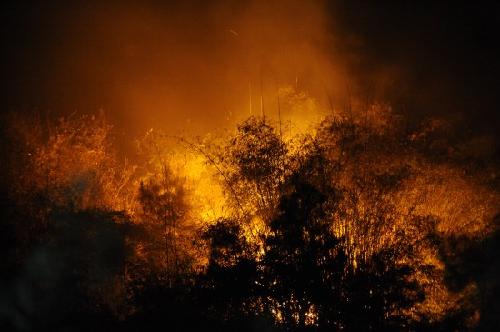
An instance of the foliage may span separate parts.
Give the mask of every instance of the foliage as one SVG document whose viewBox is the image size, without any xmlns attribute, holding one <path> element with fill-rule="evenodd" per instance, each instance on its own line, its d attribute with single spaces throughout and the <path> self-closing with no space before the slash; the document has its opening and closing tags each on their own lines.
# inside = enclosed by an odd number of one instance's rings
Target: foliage
<svg viewBox="0 0 500 332">
<path fill-rule="evenodd" d="M 1 267 L 2 293 L 0 304 L 1 328 L 16 329 L 95 329 L 102 323 L 102 329 L 155 330 L 158 323 L 177 331 L 208 329 L 227 331 L 275 330 L 279 331 L 488 329 L 498 323 L 494 311 L 498 290 L 496 281 L 498 234 L 497 226 L 499 194 L 495 177 L 489 174 L 498 169 L 488 149 L 475 148 L 485 140 L 458 133 L 450 124 L 434 121 L 408 126 L 385 105 L 374 105 L 353 116 L 330 115 L 313 130 L 299 137 L 287 137 L 267 119 L 252 117 L 238 125 L 234 134 L 219 145 L 199 145 L 180 139 L 207 159 L 226 195 L 217 202 L 228 212 L 211 220 L 201 219 L 193 210 L 193 194 L 197 189 L 174 164 L 175 153 L 168 135 L 151 130 L 138 143 L 139 152 L 134 165 L 119 157 L 113 146 L 112 129 L 102 116 L 69 117 L 53 122 L 16 120 L 0 132 L 10 146 L 2 149 L 10 163 L 3 165 L 1 244 L 6 257 Z"/>
<path fill-rule="evenodd" d="M 278 202 L 284 175 L 287 170 L 287 147 L 271 125 L 263 119 L 251 117 L 238 126 L 236 135 L 230 139 L 229 144 L 216 152 L 215 158 L 222 166 L 222 170 L 226 179 L 225 185 L 228 189 L 230 200 L 236 200 L 239 205 L 235 209 L 240 210 L 247 216 L 257 216 L 267 221 L 273 216 Z"/>
<path fill-rule="evenodd" d="M 181 181 L 177 178 L 165 167 L 161 173 L 146 180 L 148 182 L 141 181 L 138 191 L 138 200 L 142 210 L 139 214 L 139 217 L 150 236 L 144 243 L 144 252 L 155 265 L 165 272 L 165 278 L 170 282 L 173 277 L 186 270 L 190 260 L 189 256 L 187 238 L 186 220 L 188 208 L 186 200 L 186 193 Z"/>
</svg>

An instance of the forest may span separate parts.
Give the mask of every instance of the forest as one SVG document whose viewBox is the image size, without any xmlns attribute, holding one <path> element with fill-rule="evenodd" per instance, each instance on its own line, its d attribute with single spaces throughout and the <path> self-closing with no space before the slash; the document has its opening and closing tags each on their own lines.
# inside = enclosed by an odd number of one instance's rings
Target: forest
<svg viewBox="0 0 500 332">
<path fill-rule="evenodd" d="M 338 331 L 434 331 L 493 330 L 500 325 L 499 295 L 500 193 L 499 162 L 494 153 L 494 145 L 488 136 L 473 134 L 461 119 L 427 118 L 412 122 L 386 104 L 374 103 L 332 110 L 307 130 L 294 130 L 294 124 L 262 114 L 241 120 L 233 130 L 198 137 L 173 135 L 153 128 L 134 141 L 135 152 L 122 152 L 115 129 L 105 115 L 70 115 L 54 119 L 40 114 L 31 118 L 11 113 L 2 116 L 0 135 L 2 142 L 0 252 L 0 330 L 5 331 Z M 305 97 L 292 89 L 292 104 L 300 103 Z"/>
</svg>

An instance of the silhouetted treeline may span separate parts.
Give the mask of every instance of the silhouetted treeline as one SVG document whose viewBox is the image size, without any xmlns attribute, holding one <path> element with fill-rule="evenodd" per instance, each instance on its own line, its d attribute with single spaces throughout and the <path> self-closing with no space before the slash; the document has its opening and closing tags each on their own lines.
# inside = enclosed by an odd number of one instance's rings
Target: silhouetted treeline
<svg viewBox="0 0 500 332">
<path fill-rule="evenodd" d="M 456 131 L 455 125 L 434 120 L 411 125 L 379 104 L 357 114 L 329 116 L 308 134 L 293 137 L 270 119 L 251 117 L 239 125 L 232 136 L 207 143 L 175 138 L 188 152 L 201 155 L 224 196 L 217 204 L 226 207 L 223 214 L 208 217 L 196 214 L 196 184 L 190 186 L 186 177 L 172 165 L 168 135 L 151 131 L 138 142 L 140 158 L 132 162 L 120 159 L 112 148 L 112 128 L 100 117 L 84 117 L 43 124 L 42 120 L 10 119 L 2 129 L 3 153 L 1 202 L 0 329 L 20 331 L 156 330 L 183 331 L 324 331 L 493 330 L 498 324 L 499 267 L 498 244 L 498 164 L 489 152 L 487 140 Z"/>
</svg>

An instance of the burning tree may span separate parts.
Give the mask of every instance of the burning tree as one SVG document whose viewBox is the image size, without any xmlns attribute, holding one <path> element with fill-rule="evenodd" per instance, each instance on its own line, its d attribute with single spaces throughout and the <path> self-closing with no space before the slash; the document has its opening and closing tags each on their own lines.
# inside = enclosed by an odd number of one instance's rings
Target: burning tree
<svg viewBox="0 0 500 332">
<path fill-rule="evenodd" d="M 302 140 L 283 141 L 263 119 L 251 118 L 243 123 L 218 159 L 231 180 L 230 185 L 241 193 L 237 196 L 264 224 L 256 240 L 241 234 L 240 242 L 259 244 L 254 260 L 255 270 L 250 280 L 255 284 L 247 300 L 237 300 L 247 308 L 251 302 L 254 311 L 274 318 L 275 323 L 298 328 L 317 327 L 378 329 L 414 327 L 426 320 L 439 321 L 466 295 L 450 292 L 446 286 L 444 265 L 441 256 L 441 244 L 450 232 L 463 233 L 462 215 L 459 223 L 450 224 L 449 213 L 436 206 L 439 197 L 429 201 L 429 193 L 425 187 L 414 187 L 417 182 L 440 184 L 428 168 L 438 167 L 445 171 L 448 182 L 460 186 L 463 194 L 470 185 L 476 188 L 472 197 L 483 196 L 484 203 L 465 202 L 455 191 L 443 193 L 450 204 L 462 209 L 460 202 L 488 207 L 473 218 L 482 219 L 475 227 L 489 223 L 494 214 L 494 193 L 478 189 L 475 182 L 455 177 L 461 166 L 457 161 L 457 155 L 445 157 L 436 152 L 443 147 L 442 140 L 451 135 L 438 133 L 439 127 L 430 136 L 428 128 L 409 127 L 385 105 L 376 105 L 362 112 L 360 117 L 332 116 L 325 119 L 313 134 L 305 135 Z M 234 256 L 223 269 L 229 271 L 240 268 Z M 248 309 L 232 312 L 248 318 Z M 267 206 L 270 213 L 262 213 L 261 206 Z M 220 255 L 225 252 L 212 247 Z M 421 193 L 408 195 L 409 191 Z M 209 268 L 210 274 L 217 270 Z"/>
<path fill-rule="evenodd" d="M 376 186 L 363 178 L 347 183 L 345 174 L 352 165 L 345 153 L 353 154 L 361 146 L 356 140 L 359 129 L 355 123 L 335 122 L 339 144 L 322 133 L 305 138 L 300 149 L 289 149 L 268 123 L 252 118 L 238 127 L 238 133 L 230 142 L 230 149 L 218 159 L 227 163 L 225 170 L 230 170 L 231 185 L 242 193 L 239 197 L 259 214 L 261 205 L 267 207 L 267 213 L 260 215 L 265 224 L 265 231 L 259 234 L 260 250 L 252 258 L 255 269 L 253 274 L 244 274 L 252 277 L 250 296 L 247 300 L 237 302 L 253 307 L 256 312 L 274 317 L 278 325 L 291 326 L 301 329 L 311 326 L 346 328 L 357 326 L 355 316 L 359 314 L 372 317 L 365 322 L 363 328 L 380 328 L 396 321 L 387 317 L 404 317 L 404 311 L 423 299 L 419 286 L 412 277 L 418 265 L 412 266 L 404 258 L 410 247 L 400 240 L 407 237 L 401 235 L 381 244 L 374 244 L 369 235 L 395 227 L 396 209 L 386 201 L 363 208 L 358 197 L 370 194 L 360 184 Z M 214 273 L 239 270 L 242 258 L 226 257 L 231 264 L 222 266 L 213 260 L 207 272 L 215 279 Z M 357 277 L 374 281 L 364 296 L 353 285 Z M 222 251 L 216 247 L 218 235 L 213 230 L 206 235 L 212 244 L 211 250 L 220 256 L 233 251 Z M 240 235 L 235 243 L 259 243 Z M 357 208 L 364 209 L 364 215 L 353 215 Z M 248 316 L 248 309 L 241 308 L 240 315 Z M 380 190 L 387 192 L 392 184 L 387 184 Z M 224 234 L 224 224 L 219 224 L 218 230 Z M 340 143 L 344 152 L 336 153 Z M 372 197 L 373 202 L 382 196 Z M 358 187 L 352 186 L 353 182 L 358 183 Z M 287 151 L 297 151 L 293 155 Z"/>
<path fill-rule="evenodd" d="M 8 138 L 20 144 L 10 152 L 13 167 L 4 167 L 14 180 L 8 187 L 7 196 L 12 203 L 6 228 L 18 244 L 11 267 L 40 258 L 63 262 L 63 268 L 54 265 L 54 271 L 67 274 L 80 286 L 71 288 L 74 296 L 99 306 L 98 313 L 132 321 L 162 320 L 166 316 L 174 326 L 183 326 L 187 320 L 220 329 L 235 329 L 254 324 L 286 330 L 359 329 L 365 330 L 487 326 L 496 321 L 491 315 L 479 321 L 478 312 L 493 300 L 485 292 L 497 289 L 496 284 L 474 274 L 479 268 L 468 259 L 471 254 L 490 258 L 497 229 L 493 221 L 500 197 L 493 177 L 486 175 L 497 166 L 470 153 L 472 143 L 463 137 L 451 135 L 447 126 L 435 121 L 409 126 L 383 105 L 377 105 L 352 116 L 330 115 L 311 132 L 295 138 L 285 137 L 265 118 L 250 117 L 222 145 L 208 146 L 177 139 L 206 159 L 209 164 L 227 197 L 211 196 L 224 212 L 210 220 L 195 211 L 196 200 L 213 194 L 212 188 L 200 190 L 189 179 L 190 173 L 178 166 L 180 157 L 167 134 L 150 130 L 139 143 L 137 167 L 118 159 L 112 145 L 111 128 L 102 117 L 65 118 L 27 133 L 22 124 L 9 128 L 23 135 Z M 97 313 L 84 303 L 70 302 L 85 309 L 89 317 Z M 18 265 L 19 274 L 27 273 L 23 281 L 34 277 Z M 487 277 L 495 274 L 493 269 L 480 269 Z"/>
<path fill-rule="evenodd" d="M 83 116 L 76 118 L 60 118 L 56 124 L 49 121 L 45 127 L 36 121 L 30 125 L 21 126 L 23 131 L 16 134 L 22 137 L 28 137 L 26 131 L 31 131 L 33 126 L 38 137 L 25 140 L 21 144 L 25 144 L 26 163 L 17 171 L 14 192 L 21 196 L 26 196 L 26 202 L 42 201 L 43 209 L 48 210 L 52 208 L 78 210 L 93 208 L 100 208 L 114 210 L 130 210 L 131 199 L 130 184 L 135 168 L 126 162 L 120 163 L 112 146 L 111 124 L 106 123 L 104 116 Z"/>
<path fill-rule="evenodd" d="M 138 248 L 139 256 L 158 270 L 140 273 L 160 273 L 162 281 L 171 286 L 176 281 L 181 281 L 183 275 L 192 272 L 196 251 L 193 245 L 196 233 L 189 200 L 189 193 L 185 179 L 175 173 L 170 162 L 171 151 L 166 135 L 160 132 L 150 131 L 145 137 L 138 142 L 138 147 L 144 159 L 143 173 L 140 179 L 137 194 L 138 205 L 135 214 L 136 221 L 145 227 L 145 236 L 144 241 L 140 243 Z"/>
</svg>

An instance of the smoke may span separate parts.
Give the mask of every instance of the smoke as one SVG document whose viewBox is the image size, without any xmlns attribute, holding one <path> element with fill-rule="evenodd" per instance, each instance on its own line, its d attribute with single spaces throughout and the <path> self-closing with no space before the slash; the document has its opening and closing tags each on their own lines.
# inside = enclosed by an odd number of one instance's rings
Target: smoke
<svg viewBox="0 0 500 332">
<path fill-rule="evenodd" d="M 459 114 L 477 130 L 495 133 L 500 126 L 496 103 L 499 73 L 494 28 L 498 18 L 498 5 L 464 5 L 440 3 L 337 1 L 272 1 L 190 0 L 174 2 L 150 1 L 94 1 L 65 3 L 49 2 L 41 4 L 3 4 L 2 21 L 6 49 L 2 54 L 3 97 L 4 109 L 19 111 L 39 110 L 59 114 L 76 112 L 87 113 L 103 109 L 125 135 L 134 137 L 153 127 L 171 131 L 183 131 L 197 134 L 232 125 L 250 113 L 259 114 L 262 107 L 268 115 L 277 114 L 277 90 L 283 86 L 293 87 L 318 101 L 318 109 L 343 108 L 348 97 L 389 102 L 397 109 L 412 117 Z"/>
<path fill-rule="evenodd" d="M 37 44 L 36 53 L 24 59 L 17 59 L 17 66 L 25 69 L 29 65 L 33 69 L 14 81 L 15 89 L 27 92 L 29 98 L 13 102 L 28 108 L 48 109 L 54 112 L 93 112 L 101 108 L 126 132 L 137 134 L 153 126 L 169 130 L 181 129 L 197 133 L 231 124 L 252 112 L 259 115 L 262 107 L 266 113 L 277 113 L 276 93 L 280 86 L 292 85 L 326 101 L 326 91 L 337 96 L 332 90 L 345 87 L 339 82 L 343 76 L 342 67 L 329 50 L 331 39 L 326 8 L 323 1 L 306 2 L 302 1 L 190 1 L 174 3 L 151 2 L 88 3 L 39 8 L 38 23 L 19 27 L 24 30 L 41 26 L 44 32 L 39 33 L 43 41 Z"/>
<path fill-rule="evenodd" d="M 411 118 L 426 116 L 460 117 L 476 134 L 493 133 L 499 140 L 500 119 L 496 94 L 499 86 L 500 69 L 497 59 L 500 54 L 495 41 L 496 26 L 500 16 L 500 6 L 498 2 L 486 1 L 480 4 L 448 2 L 379 1 L 375 2 L 357 1 L 332 1 L 329 10 L 334 13 L 335 43 L 340 57 L 344 58 L 349 76 L 355 83 L 358 95 L 370 98 L 376 97 L 390 103 Z"/>
</svg>

